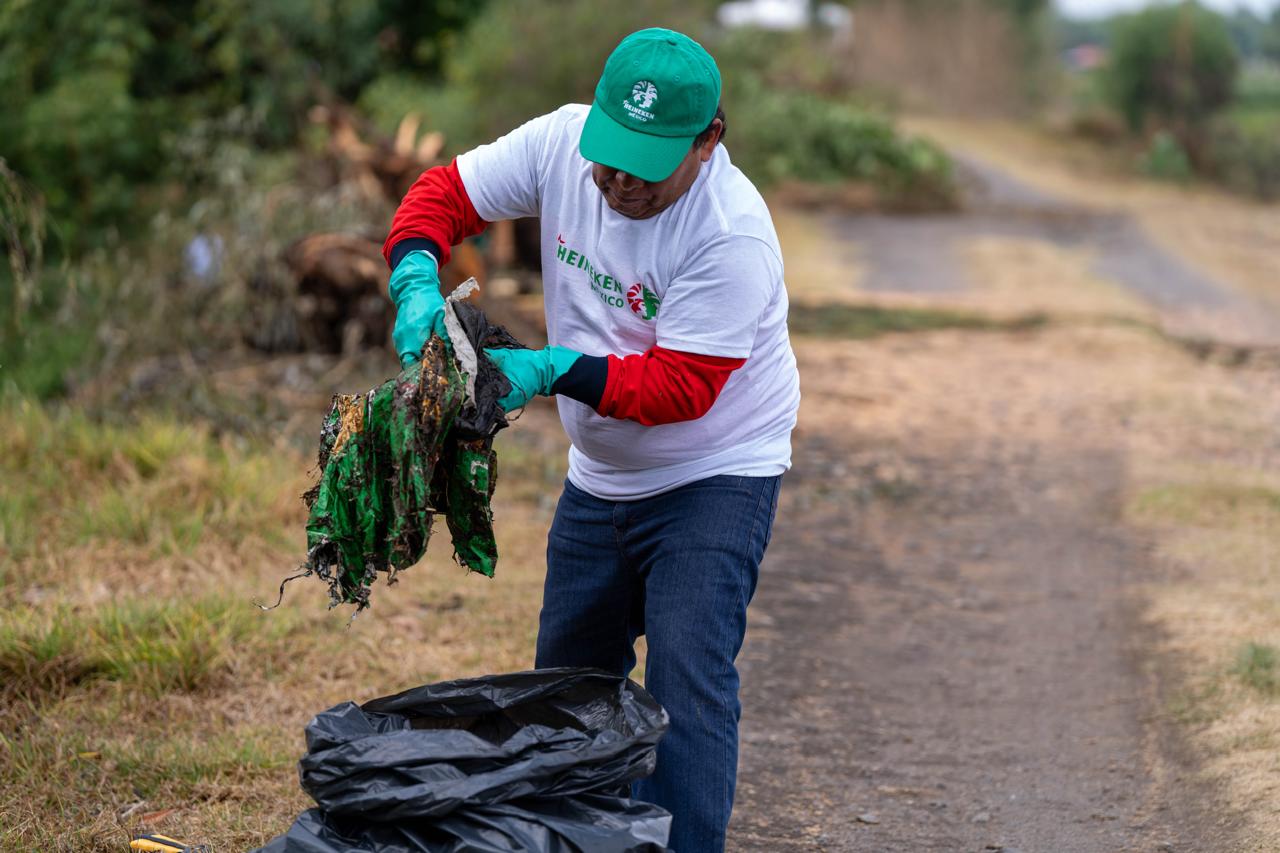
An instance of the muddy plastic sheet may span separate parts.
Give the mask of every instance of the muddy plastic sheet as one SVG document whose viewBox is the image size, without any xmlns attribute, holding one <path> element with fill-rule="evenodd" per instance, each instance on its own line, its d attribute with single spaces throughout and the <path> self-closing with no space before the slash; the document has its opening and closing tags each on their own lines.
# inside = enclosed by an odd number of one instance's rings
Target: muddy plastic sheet
<svg viewBox="0 0 1280 853">
<path fill-rule="evenodd" d="M 302 814 L 288 832 L 261 849 L 267 853 L 322 853 L 343 850 L 397 853 L 404 851 L 538 851 L 640 853 L 665 850 L 672 818 L 659 807 L 626 799 L 631 783 L 654 771 L 656 745 L 668 726 L 667 714 L 650 695 L 632 681 L 596 670 L 566 668 L 534 671 L 429 685 L 359 706 L 348 702 L 317 715 L 306 728 L 308 750 L 299 766 L 302 786 L 320 806 Z"/>
<path fill-rule="evenodd" d="M 510 388 L 508 381 L 483 353 L 484 348 L 521 346 L 502 329 L 489 325 L 480 311 L 466 302 L 450 302 L 448 309 L 456 344 L 434 336 L 425 346 L 420 361 L 366 394 L 338 395 L 322 426 L 318 462 L 321 478 L 304 497 L 308 507 L 306 563 L 298 577 L 315 574 L 329 585 L 331 606 L 355 604 L 357 613 L 368 606 L 371 586 L 381 572 L 391 584 L 398 572 L 418 562 L 427 550 L 435 514 L 445 515 L 456 560 L 467 569 L 493 577 L 498 557 L 490 502 L 496 482 L 496 458 L 492 446 L 493 436 L 508 423 L 498 401 Z"/>
</svg>

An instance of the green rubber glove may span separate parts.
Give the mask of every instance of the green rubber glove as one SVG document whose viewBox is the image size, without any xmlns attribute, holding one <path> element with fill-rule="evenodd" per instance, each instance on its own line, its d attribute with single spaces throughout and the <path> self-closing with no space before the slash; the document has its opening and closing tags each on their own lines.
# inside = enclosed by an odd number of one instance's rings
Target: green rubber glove
<svg viewBox="0 0 1280 853">
<path fill-rule="evenodd" d="M 412 251 L 402 259 L 392 274 L 390 280 L 389 292 L 397 311 L 392 337 L 402 368 L 420 360 L 422 349 L 433 333 L 447 340 L 444 318 L 444 299 L 441 293 L 437 262 L 427 251 Z"/>
<path fill-rule="evenodd" d="M 550 396 L 553 384 L 563 375 L 582 357 L 582 353 L 564 347 L 550 346 L 539 350 L 519 349 L 484 349 L 486 353 L 511 383 L 512 390 L 498 401 L 507 413 L 523 407 L 536 395 Z"/>
</svg>

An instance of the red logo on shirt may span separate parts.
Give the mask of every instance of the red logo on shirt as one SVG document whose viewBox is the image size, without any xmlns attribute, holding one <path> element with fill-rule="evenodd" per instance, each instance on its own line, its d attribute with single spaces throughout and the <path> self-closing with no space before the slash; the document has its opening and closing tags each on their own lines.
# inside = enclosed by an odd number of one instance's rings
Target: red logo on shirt
<svg viewBox="0 0 1280 853">
<path fill-rule="evenodd" d="M 635 283 L 628 290 L 626 294 L 627 303 L 633 312 L 643 319 L 647 320 L 651 319 L 656 315 L 660 301 L 655 294 L 641 283 Z"/>
</svg>

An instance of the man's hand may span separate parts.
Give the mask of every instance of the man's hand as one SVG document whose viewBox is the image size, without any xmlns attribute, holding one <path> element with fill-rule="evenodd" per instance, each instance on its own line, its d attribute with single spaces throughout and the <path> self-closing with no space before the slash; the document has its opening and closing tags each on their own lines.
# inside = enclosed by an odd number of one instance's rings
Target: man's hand
<svg viewBox="0 0 1280 853">
<path fill-rule="evenodd" d="M 422 349 L 433 333 L 447 340 L 444 318 L 444 299 L 441 292 L 437 261 L 427 251 L 414 251 L 404 257 L 391 275 L 389 291 L 397 311 L 392 337 L 402 369 L 421 359 Z"/>
<path fill-rule="evenodd" d="M 524 407 L 530 399 L 538 395 L 548 396 L 552 394 L 552 386 L 561 377 L 582 357 L 581 353 L 564 347 L 550 346 L 539 350 L 519 349 L 484 349 L 486 353 L 511 383 L 511 391 L 499 400 L 499 404 L 508 412 Z"/>
</svg>

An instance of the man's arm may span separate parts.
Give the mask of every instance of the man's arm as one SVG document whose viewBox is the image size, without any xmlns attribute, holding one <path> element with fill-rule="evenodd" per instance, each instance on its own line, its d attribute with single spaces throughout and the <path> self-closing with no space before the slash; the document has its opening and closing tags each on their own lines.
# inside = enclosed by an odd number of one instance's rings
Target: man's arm
<svg viewBox="0 0 1280 853">
<path fill-rule="evenodd" d="M 555 113 L 532 120 L 492 143 L 465 153 L 446 166 L 429 169 L 418 178 L 398 207 L 382 252 L 392 270 L 389 293 L 397 309 L 393 339 L 402 367 L 418 360 L 423 346 L 433 333 L 446 336 L 443 321 L 444 301 L 440 292 L 439 267 L 448 261 L 453 246 L 486 228 L 487 221 L 537 214 L 539 155 L 556 120 Z M 484 180 L 474 179 L 469 191 L 463 177 L 471 168 L 484 175 Z"/>
<path fill-rule="evenodd" d="M 434 167 L 422 173 L 406 194 L 396 212 L 382 253 L 393 271 L 410 251 L 427 250 L 442 267 L 450 259 L 451 247 L 481 232 L 489 225 L 478 214 L 461 179 L 456 159 L 448 165 Z"/>
<path fill-rule="evenodd" d="M 732 372 L 743 364 L 746 359 L 706 356 L 654 347 L 644 353 L 625 356 L 589 356 L 564 347 L 552 346 L 538 350 L 496 349 L 485 350 L 512 383 L 512 391 L 499 401 L 507 411 L 523 407 L 533 396 L 562 394 L 590 406 L 603 416 L 632 420 L 650 426 L 697 419 L 708 412 Z"/>
</svg>

